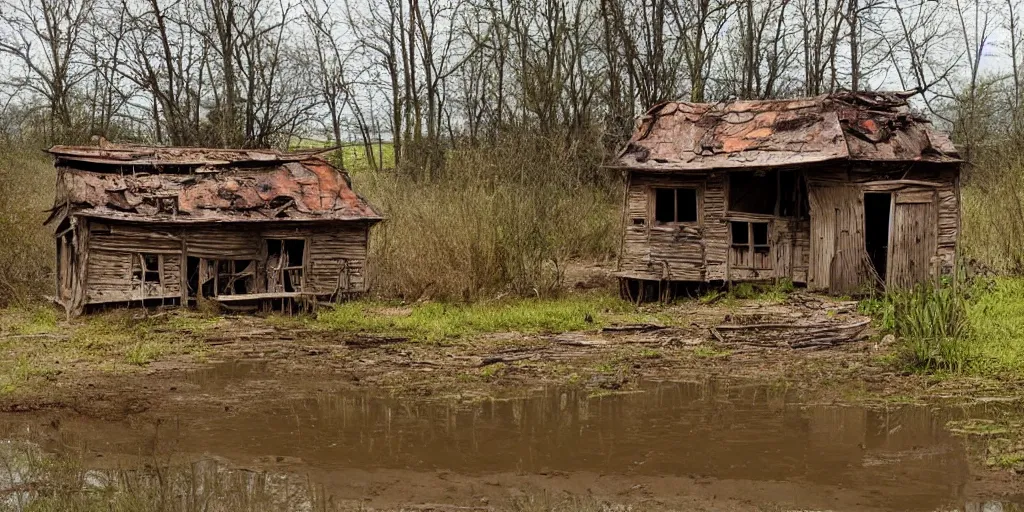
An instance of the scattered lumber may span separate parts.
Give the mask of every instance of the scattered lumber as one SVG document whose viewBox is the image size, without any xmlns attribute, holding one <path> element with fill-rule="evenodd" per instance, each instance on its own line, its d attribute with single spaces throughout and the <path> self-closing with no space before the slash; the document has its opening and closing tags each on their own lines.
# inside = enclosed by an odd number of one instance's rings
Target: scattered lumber
<svg viewBox="0 0 1024 512">
<path fill-rule="evenodd" d="M 734 324 L 724 324 L 709 328 L 711 335 L 720 343 L 728 345 L 740 345 L 770 348 L 789 348 L 793 349 L 816 348 L 825 348 L 862 339 L 863 335 L 870 323 L 870 318 L 860 317 L 852 321 L 821 320 L 812 322 Z"/>
<path fill-rule="evenodd" d="M 479 364 L 478 367 L 484 367 L 500 363 L 508 363 L 528 359 L 536 359 L 538 354 L 517 354 L 519 355 L 499 356 L 492 356 L 484 357 Z"/>
</svg>

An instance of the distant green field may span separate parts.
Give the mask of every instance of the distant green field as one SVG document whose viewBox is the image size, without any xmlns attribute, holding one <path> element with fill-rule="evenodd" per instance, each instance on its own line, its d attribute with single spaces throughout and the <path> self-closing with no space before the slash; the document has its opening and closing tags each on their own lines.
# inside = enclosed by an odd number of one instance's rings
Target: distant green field
<svg viewBox="0 0 1024 512">
<path fill-rule="evenodd" d="M 348 170 L 352 172 L 359 172 L 373 170 L 366 157 L 366 153 L 362 144 L 357 142 L 343 142 L 341 149 L 334 153 L 335 157 L 341 159 L 340 163 Z M 383 154 L 384 168 L 394 168 L 394 148 L 392 143 L 384 142 L 379 145 L 374 143 L 373 154 L 378 161 Z M 289 145 L 289 149 L 307 149 L 329 147 L 335 145 L 322 140 L 299 138 L 295 137 Z"/>
</svg>

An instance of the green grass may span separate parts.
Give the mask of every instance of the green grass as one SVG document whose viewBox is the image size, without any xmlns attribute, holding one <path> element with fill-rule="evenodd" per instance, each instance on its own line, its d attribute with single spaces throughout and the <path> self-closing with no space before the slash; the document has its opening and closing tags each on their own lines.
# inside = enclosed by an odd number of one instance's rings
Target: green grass
<svg viewBox="0 0 1024 512">
<path fill-rule="evenodd" d="M 987 377 L 1005 376 L 1013 378 L 1024 378 L 1024 277 L 1000 277 L 993 280 L 981 280 L 971 283 L 962 282 L 940 286 L 919 287 L 912 291 L 902 291 L 860 301 L 858 308 L 860 312 L 874 317 L 876 328 L 883 333 L 892 333 L 897 337 L 902 353 L 893 360 L 914 370 L 929 372 L 948 372 Z"/>
<path fill-rule="evenodd" d="M 47 305 L 36 305 L 32 306 L 22 306 L 0 309 L 0 334 L 4 333 L 20 336 L 29 336 L 56 332 L 58 325 L 58 313 L 56 309 Z"/>
<path fill-rule="evenodd" d="M 996 278 L 989 286 L 977 292 L 967 308 L 967 317 L 971 327 L 973 344 L 979 357 L 974 366 L 975 371 L 983 374 L 1010 373 L 1024 378 L 1024 278 Z"/>
<path fill-rule="evenodd" d="M 342 148 L 330 155 L 331 160 L 336 164 L 353 173 L 359 173 L 377 170 L 369 164 L 364 146 L 357 142 L 344 142 Z M 375 143 L 372 151 L 375 161 L 379 164 L 383 155 L 383 169 L 389 169 L 394 168 L 394 148 L 392 143 L 384 142 L 379 145 Z M 289 149 L 293 150 L 304 149 L 313 149 L 331 147 L 335 145 L 324 140 L 293 138 L 289 145 Z"/>
<path fill-rule="evenodd" d="M 721 348 L 708 344 L 700 344 L 693 351 L 693 353 L 696 357 L 712 359 L 726 357 L 732 354 L 731 350 Z"/>
<path fill-rule="evenodd" d="M 777 282 L 767 283 L 752 283 L 748 282 L 738 283 L 727 290 L 711 289 L 705 292 L 698 300 L 700 304 L 708 304 L 721 303 L 727 305 L 733 305 L 742 300 L 750 300 L 767 304 L 777 304 L 785 302 L 788 297 L 795 289 L 794 285 L 790 279 L 782 279 Z"/>
<path fill-rule="evenodd" d="M 369 301 L 355 301 L 341 304 L 319 313 L 315 321 L 317 327 L 333 330 L 406 336 L 414 340 L 437 342 L 483 333 L 507 332 L 531 333 L 576 331 L 598 328 L 613 321 L 628 322 L 642 321 L 643 317 L 634 306 L 617 298 L 596 296 L 554 299 L 518 299 L 498 302 L 462 303 L 429 302 L 400 307 L 383 302 Z"/>
<path fill-rule="evenodd" d="M 16 307 L 0 309 L 0 391 L 11 392 L 22 387 L 38 385 L 59 372 L 69 371 L 70 362 L 83 363 L 110 371 L 117 371 L 143 366 L 163 356 L 186 354 L 201 357 L 206 349 L 197 336 L 214 327 L 219 319 L 204 316 L 185 310 L 158 315 L 146 315 L 140 310 L 118 310 L 82 317 L 69 322 L 60 320 L 61 316 L 54 307 L 38 305 L 34 307 Z"/>
</svg>

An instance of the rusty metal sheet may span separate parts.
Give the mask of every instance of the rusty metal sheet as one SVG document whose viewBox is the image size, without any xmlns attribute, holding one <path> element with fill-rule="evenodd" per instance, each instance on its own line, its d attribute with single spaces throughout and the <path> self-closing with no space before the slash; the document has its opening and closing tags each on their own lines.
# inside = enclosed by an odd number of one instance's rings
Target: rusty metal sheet
<svg viewBox="0 0 1024 512">
<path fill-rule="evenodd" d="M 716 169 L 774 167 L 838 160 L 916 161 L 959 162 L 959 155 L 946 137 L 933 129 L 926 119 L 911 113 L 905 96 L 895 93 L 838 93 L 819 97 L 784 100 L 735 101 L 717 104 L 670 102 L 655 106 L 640 120 L 637 130 L 619 156 L 616 166 L 653 171 L 704 171 Z"/>
<path fill-rule="evenodd" d="M 327 151 L 321 149 L 286 152 L 270 149 L 233 149 L 147 146 L 137 145 L 117 145 L 104 143 L 99 146 L 53 146 L 47 151 L 59 161 L 80 162 L 98 165 L 121 166 L 201 166 L 224 166 L 245 163 L 258 162 L 270 164 L 280 162 L 292 162 L 304 160 Z"/>
<path fill-rule="evenodd" d="M 64 164 L 59 166 L 57 202 L 53 211 L 96 217 L 126 220 L 161 222 L 222 222 L 283 220 L 310 221 L 362 220 L 375 221 L 382 219 L 381 213 L 353 191 L 345 174 L 321 158 L 307 158 L 301 161 L 256 167 L 221 167 L 217 172 L 199 173 L 168 173 L 164 174 L 137 172 L 108 172 L 80 169 Z"/>
</svg>

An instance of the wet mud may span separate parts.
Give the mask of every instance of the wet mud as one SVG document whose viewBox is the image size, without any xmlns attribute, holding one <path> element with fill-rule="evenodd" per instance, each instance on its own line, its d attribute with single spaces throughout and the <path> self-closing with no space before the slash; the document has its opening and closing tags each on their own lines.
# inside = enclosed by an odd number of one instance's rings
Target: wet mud
<svg viewBox="0 0 1024 512">
<path fill-rule="evenodd" d="M 971 460 L 964 439 L 949 432 L 948 423 L 1021 412 L 1015 403 L 956 406 L 900 404 L 874 407 L 808 402 L 802 394 L 786 386 L 744 385 L 712 379 L 695 382 L 641 381 L 629 392 L 599 392 L 581 387 L 541 386 L 517 398 L 462 401 L 392 396 L 318 379 L 287 396 L 267 393 L 274 387 L 265 362 L 225 362 L 188 373 L 181 401 L 217 396 L 250 396 L 248 404 L 201 411 L 137 415 L 114 421 L 58 410 L 0 417 L 4 430 L 45 439 L 69 439 L 86 448 L 97 467 L 130 466 L 168 455 L 184 460 L 215 459 L 236 467 L 301 475 L 320 483 L 336 497 L 372 507 L 399 507 L 411 504 L 444 504 L 456 507 L 483 507 L 522 494 L 576 494 L 638 504 L 641 508 L 681 510 L 983 510 L 1015 510 L 1024 503 L 1013 474 L 984 472 Z"/>
<path fill-rule="evenodd" d="M 399 337 L 322 331 L 250 317 L 226 317 L 202 336 L 205 349 L 201 355 L 165 357 L 129 371 L 108 371 L 86 362 L 70 361 L 41 385 L 0 397 L 0 437 L 26 439 L 51 452 L 72 449 L 85 453 L 85 464 L 98 469 L 138 468 L 167 462 L 211 461 L 245 471 L 270 472 L 315 481 L 338 500 L 355 504 L 354 510 L 509 510 L 500 506 L 519 496 L 587 496 L 641 510 L 693 510 L 1012 511 L 1024 508 L 1024 476 L 1014 470 L 987 466 L 986 435 L 957 435 L 972 420 L 999 418 L 1002 424 L 1020 425 L 1024 414 L 1019 383 L 958 379 L 940 380 L 901 372 L 884 359 L 893 353 L 884 339 L 870 337 L 819 349 L 766 346 L 759 339 L 715 344 L 713 325 L 830 321 L 855 324 L 860 318 L 847 304 L 817 303 L 734 307 L 680 306 L 670 313 L 689 322 L 670 326 L 626 325 L 586 332 L 536 334 L 496 333 L 442 343 L 417 342 Z"/>
</svg>

